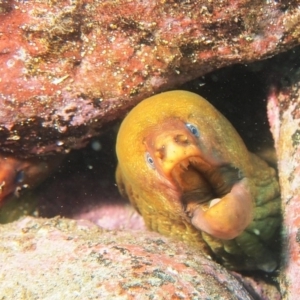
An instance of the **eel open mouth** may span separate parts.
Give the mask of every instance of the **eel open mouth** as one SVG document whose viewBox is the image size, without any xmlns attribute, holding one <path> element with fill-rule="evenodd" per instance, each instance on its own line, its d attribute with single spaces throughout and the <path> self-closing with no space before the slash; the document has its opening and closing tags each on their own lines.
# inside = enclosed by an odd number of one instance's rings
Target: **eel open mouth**
<svg viewBox="0 0 300 300">
<path fill-rule="evenodd" d="M 184 210 L 191 222 L 196 228 L 205 232 L 215 237 L 223 239 L 232 239 L 239 235 L 248 226 L 252 219 L 252 198 L 248 186 L 248 180 L 242 177 L 240 170 L 229 164 L 217 167 L 211 165 L 200 157 L 189 157 L 176 164 L 171 172 L 171 176 L 182 193 L 181 199 Z"/>
</svg>

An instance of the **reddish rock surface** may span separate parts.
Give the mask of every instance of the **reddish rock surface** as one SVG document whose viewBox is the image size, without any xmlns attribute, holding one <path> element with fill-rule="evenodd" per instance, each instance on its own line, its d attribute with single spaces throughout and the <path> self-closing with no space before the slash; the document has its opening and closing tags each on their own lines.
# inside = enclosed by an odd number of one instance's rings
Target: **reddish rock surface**
<svg viewBox="0 0 300 300">
<path fill-rule="evenodd" d="M 299 1 L 179 1 L 127 1 L 123 0 L 107 1 L 76 0 L 46 1 L 20 1 L 9 0 L 0 2 L 0 129 L 1 151 L 14 152 L 25 156 L 54 151 L 68 152 L 70 148 L 82 147 L 90 137 L 98 134 L 101 129 L 117 118 L 123 115 L 127 109 L 142 99 L 154 93 L 175 87 L 182 83 L 220 67 L 241 62 L 245 63 L 270 56 L 299 44 L 300 30 L 300 14 Z"/>
<path fill-rule="evenodd" d="M 17 222 L 0 227 L 0 298 L 6 299 L 138 299 L 253 299 L 243 287 L 241 283 L 220 266 L 207 257 L 181 243 L 175 243 L 168 239 L 157 234 L 148 232 L 119 232 L 102 230 L 87 221 L 73 221 L 66 219 L 33 219 L 28 217 Z"/>
<path fill-rule="evenodd" d="M 281 289 L 284 299 L 294 300 L 299 299 L 300 291 L 300 125 L 300 78 L 299 65 L 300 49 L 298 48 L 288 56 L 284 56 L 284 62 L 273 68 L 273 88 L 269 96 L 268 103 L 268 112 L 272 133 L 274 137 L 278 160 L 279 177 L 280 181 L 282 196 L 283 224 L 283 245 L 281 275 Z"/>
</svg>

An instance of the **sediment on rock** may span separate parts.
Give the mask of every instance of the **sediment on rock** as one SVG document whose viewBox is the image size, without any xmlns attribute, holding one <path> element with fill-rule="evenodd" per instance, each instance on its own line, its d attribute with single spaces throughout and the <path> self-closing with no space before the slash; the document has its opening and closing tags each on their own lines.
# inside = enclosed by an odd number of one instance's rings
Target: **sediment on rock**
<svg viewBox="0 0 300 300">
<path fill-rule="evenodd" d="M 124 115 L 125 111 L 144 98 L 161 91 L 174 88 L 183 83 L 220 67 L 237 63 L 246 63 L 271 56 L 299 44 L 300 31 L 299 26 L 300 11 L 297 1 L 241 1 L 220 2 L 192 1 L 158 1 L 93 1 L 85 0 L 67 1 L 19 1 L 10 0 L 0 3 L 0 129 L 1 151 L 12 152 L 25 156 L 55 152 L 67 152 L 72 148 L 83 147 L 91 137 L 97 135 L 114 121 Z"/>
</svg>

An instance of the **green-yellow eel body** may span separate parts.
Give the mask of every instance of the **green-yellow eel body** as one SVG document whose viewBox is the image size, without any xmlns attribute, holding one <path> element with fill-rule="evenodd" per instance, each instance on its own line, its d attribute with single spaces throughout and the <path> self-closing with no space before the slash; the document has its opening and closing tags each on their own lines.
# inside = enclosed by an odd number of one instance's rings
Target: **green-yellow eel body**
<svg viewBox="0 0 300 300">
<path fill-rule="evenodd" d="M 271 273 L 277 266 L 277 258 L 272 246 L 276 244 L 280 221 L 280 192 L 275 170 L 262 160 L 248 151 L 239 135 L 225 117 L 221 114 L 207 101 L 198 95 L 185 91 L 171 91 L 156 95 L 144 100 L 131 110 L 122 123 L 119 130 L 116 147 L 118 162 L 116 177 L 118 187 L 121 194 L 129 199 L 133 205 L 143 217 L 148 228 L 165 235 L 180 239 L 204 251 L 212 254 L 217 260 L 230 269 L 245 270 L 259 269 Z"/>
</svg>

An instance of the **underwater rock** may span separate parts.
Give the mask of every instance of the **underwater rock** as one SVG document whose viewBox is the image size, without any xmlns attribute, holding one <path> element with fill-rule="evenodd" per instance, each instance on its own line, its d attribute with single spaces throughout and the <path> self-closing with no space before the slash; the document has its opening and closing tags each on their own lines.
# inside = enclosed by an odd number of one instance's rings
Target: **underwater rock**
<svg viewBox="0 0 300 300">
<path fill-rule="evenodd" d="M 2 151 L 15 152 L 26 156 L 55 151 L 63 152 L 84 146 L 88 140 L 117 119 L 124 115 L 125 111 L 141 100 L 154 93 L 173 88 L 183 83 L 220 67 L 237 63 L 246 63 L 271 56 L 299 44 L 300 30 L 300 9 L 297 1 L 200 1 L 126 1 L 122 0 L 108 1 L 71 0 L 53 1 L 26 1 L 8 0 L 0 2 L 0 138 Z"/>
<path fill-rule="evenodd" d="M 283 230 L 282 234 L 283 238 L 282 261 L 281 272 L 281 288 L 283 299 L 295 300 L 299 298 L 300 292 L 300 192 L 300 89 L 300 71 L 299 64 L 300 50 L 299 47 L 294 51 L 289 53 L 289 56 L 284 56 L 280 63 L 272 71 L 277 77 L 273 76 L 273 84 L 272 89 L 268 98 L 268 115 L 272 133 L 274 138 L 278 161 L 279 179 L 281 188 L 283 219 Z"/>
<path fill-rule="evenodd" d="M 28 217 L 16 222 L 0 226 L 0 297 L 5 297 L 11 299 L 112 299 L 142 299 L 163 299 L 253 299 L 238 280 L 224 269 L 209 258 L 181 243 L 176 243 L 155 233 L 134 231 L 129 232 L 106 231 L 87 221 L 75 221 L 57 218 L 51 219 L 36 219 Z"/>
</svg>

